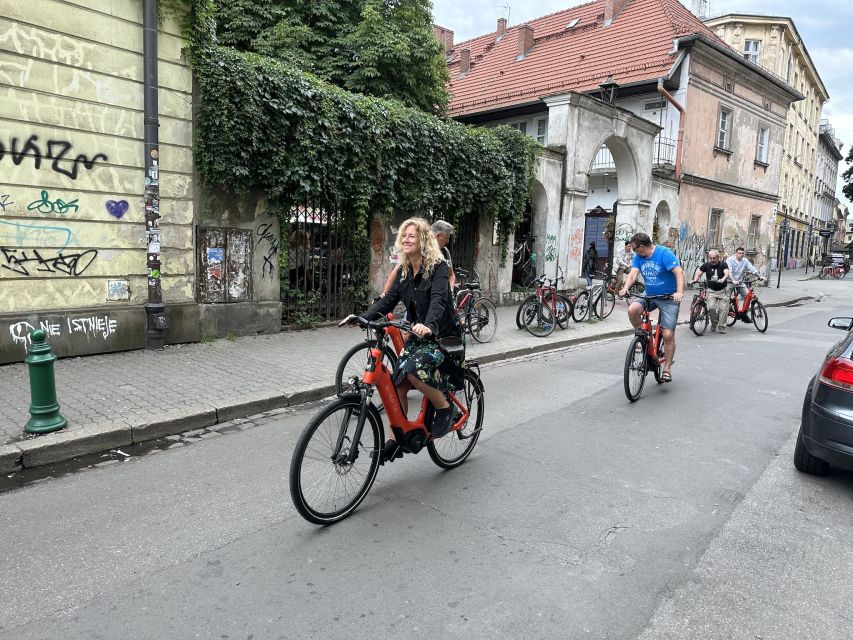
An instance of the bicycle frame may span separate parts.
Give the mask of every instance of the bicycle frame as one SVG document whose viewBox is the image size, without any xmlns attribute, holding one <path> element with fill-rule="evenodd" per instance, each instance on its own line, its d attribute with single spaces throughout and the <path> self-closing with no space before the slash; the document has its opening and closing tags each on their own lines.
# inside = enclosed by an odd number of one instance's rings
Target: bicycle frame
<svg viewBox="0 0 853 640">
<path fill-rule="evenodd" d="M 651 311 L 647 306 L 647 302 L 644 302 L 640 328 L 649 338 L 647 348 L 647 354 L 656 365 L 662 363 L 664 358 L 659 358 L 657 354 L 663 335 L 663 331 L 660 322 L 661 313 L 659 309 L 657 324 L 653 326 L 651 318 Z"/>
<path fill-rule="evenodd" d="M 747 293 L 744 299 L 743 307 L 738 307 L 738 289 L 736 285 L 732 291 L 732 295 L 730 299 L 730 311 L 733 307 L 735 313 L 746 313 L 749 311 L 752 300 L 756 297 L 753 290 L 752 283 L 750 282 L 742 282 L 747 288 Z"/>
<path fill-rule="evenodd" d="M 383 362 L 382 349 L 387 340 L 385 330 L 376 328 L 375 346 L 371 348 L 366 368 L 358 390 L 362 395 L 362 407 L 370 406 L 370 400 L 375 390 L 379 392 L 392 431 L 398 444 L 406 452 L 417 453 L 432 437 L 426 425 L 426 418 L 430 404 L 429 399 L 424 396 L 419 414 L 414 420 L 410 421 L 403 412 L 390 371 Z M 458 431 L 466 422 L 470 414 L 453 392 L 447 392 L 448 400 L 463 413 L 452 426 L 451 431 Z M 352 440 L 358 442 L 361 436 L 367 411 L 361 411 Z M 335 450 L 337 455 L 344 446 L 345 429 L 342 429 Z M 353 462 L 358 452 L 354 446 L 349 455 L 349 463 Z"/>
</svg>

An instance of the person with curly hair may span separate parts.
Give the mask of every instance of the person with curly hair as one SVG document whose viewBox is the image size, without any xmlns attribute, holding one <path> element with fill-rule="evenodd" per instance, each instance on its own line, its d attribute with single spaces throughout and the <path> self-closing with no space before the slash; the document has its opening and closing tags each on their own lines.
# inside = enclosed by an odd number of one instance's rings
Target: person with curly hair
<svg viewBox="0 0 853 640">
<path fill-rule="evenodd" d="M 446 358 L 437 341 L 448 336 L 461 336 L 461 331 L 454 308 L 449 283 L 449 268 L 428 222 L 422 218 L 410 218 L 402 223 L 397 234 L 396 247 L 400 257 L 396 277 L 387 292 L 362 315 L 369 320 L 377 319 L 392 311 L 401 300 L 407 311 L 407 317 L 412 326 L 412 333 L 399 357 L 393 376 L 404 415 L 408 408 L 408 392 L 413 388 L 424 394 L 436 409 L 431 429 L 432 437 L 440 438 L 452 429 L 454 411 L 446 396 L 447 392 L 459 389 L 458 382 L 448 366 L 442 366 Z M 402 455 L 393 435 L 389 434 L 384 450 L 385 459 L 391 460 Z"/>
</svg>

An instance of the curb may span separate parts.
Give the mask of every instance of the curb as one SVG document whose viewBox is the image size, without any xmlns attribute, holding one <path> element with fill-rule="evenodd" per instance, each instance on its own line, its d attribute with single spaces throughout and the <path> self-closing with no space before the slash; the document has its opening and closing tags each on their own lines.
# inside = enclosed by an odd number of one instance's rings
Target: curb
<svg viewBox="0 0 853 640">
<path fill-rule="evenodd" d="M 219 406 L 195 405 L 173 413 L 163 419 L 148 423 L 133 425 L 123 421 L 97 423 L 72 432 L 59 432 L 11 444 L 0 445 L 0 473 L 11 473 L 73 459 L 81 456 L 95 454 L 119 447 L 132 445 L 197 429 L 207 428 L 234 420 L 322 399 L 335 394 L 335 384 L 330 384 L 267 397 L 262 396 L 240 402 Z M 553 351 L 581 344 L 628 336 L 634 333 L 634 328 L 610 331 L 590 336 L 572 338 L 503 351 L 472 359 L 485 364 Z M 805 296 L 782 302 L 765 304 L 768 307 L 780 307 L 816 299 L 812 296 Z M 689 324 L 688 319 L 678 324 Z"/>
</svg>

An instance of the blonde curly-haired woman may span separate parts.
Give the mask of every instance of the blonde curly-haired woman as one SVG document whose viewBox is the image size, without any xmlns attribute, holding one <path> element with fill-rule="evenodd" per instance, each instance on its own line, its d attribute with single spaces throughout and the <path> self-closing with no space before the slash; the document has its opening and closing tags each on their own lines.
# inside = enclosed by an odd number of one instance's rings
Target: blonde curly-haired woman
<svg viewBox="0 0 853 640">
<path fill-rule="evenodd" d="M 408 408 L 407 392 L 413 388 L 424 394 L 436 409 L 431 431 L 434 438 L 444 436 L 452 427 L 453 409 L 444 394 L 455 389 L 450 376 L 440 366 L 447 356 L 439 348 L 437 340 L 449 336 L 460 336 L 461 332 L 452 302 L 452 296 L 449 284 L 449 269 L 428 222 L 422 218 L 410 218 L 402 223 L 397 234 L 396 247 L 400 256 L 398 273 L 387 292 L 362 315 L 367 319 L 375 319 L 391 312 L 401 300 L 407 311 L 413 334 L 405 345 L 393 374 L 402 409 L 405 414 Z M 390 432 L 384 451 L 386 459 L 403 456 L 393 436 Z"/>
</svg>

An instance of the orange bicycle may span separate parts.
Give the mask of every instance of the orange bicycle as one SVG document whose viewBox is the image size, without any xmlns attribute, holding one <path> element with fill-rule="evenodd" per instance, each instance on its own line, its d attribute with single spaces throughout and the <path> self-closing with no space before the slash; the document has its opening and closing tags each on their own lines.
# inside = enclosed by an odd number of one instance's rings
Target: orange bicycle
<svg viewBox="0 0 853 640">
<path fill-rule="evenodd" d="M 624 389 L 627 397 L 632 403 L 638 399 L 643 389 L 647 372 L 651 369 L 657 382 L 662 383 L 661 375 L 664 363 L 663 338 L 663 330 L 660 324 L 660 311 L 657 326 L 653 328 L 651 318 L 650 301 L 658 299 L 672 299 L 672 295 L 650 296 L 629 293 L 628 298 L 634 297 L 642 300 L 643 308 L 641 326 L 635 330 L 635 335 L 630 344 L 624 367 Z"/>
<path fill-rule="evenodd" d="M 757 280 L 763 280 L 763 278 L 756 278 L 754 279 L 744 279 L 741 281 L 747 288 L 747 292 L 742 305 L 738 305 L 738 292 L 736 286 L 732 289 L 728 313 L 727 326 L 731 327 L 736 323 L 738 319 L 742 319 L 748 313 L 756 330 L 763 333 L 768 329 L 768 318 L 766 309 L 763 304 L 759 301 L 752 284 Z"/>
<path fill-rule="evenodd" d="M 321 409 L 304 429 L 295 447 L 289 473 L 291 497 L 298 512 L 309 522 L 325 525 L 334 523 L 350 515 L 364 499 L 375 481 L 379 466 L 383 464 L 384 427 L 382 416 L 370 400 L 377 389 L 396 440 L 403 453 L 418 453 L 425 445 L 431 458 L 438 466 L 449 469 L 460 465 L 469 457 L 480 436 L 484 412 L 484 391 L 477 362 L 469 360 L 462 365 L 464 383 L 459 391 L 447 394 L 448 401 L 457 408 L 451 432 L 435 440 L 428 429 L 435 409 L 425 397 L 418 416 L 412 421 L 403 413 L 391 373 L 383 358 L 390 328 L 406 331 L 412 330 L 408 322 L 383 319 L 372 321 L 359 317 L 352 320 L 368 333 L 368 340 L 375 340 L 362 377 L 350 379 L 348 388 L 335 400 Z M 458 337 L 439 340 L 440 348 L 448 358 L 462 357 L 465 346 Z"/>
</svg>

